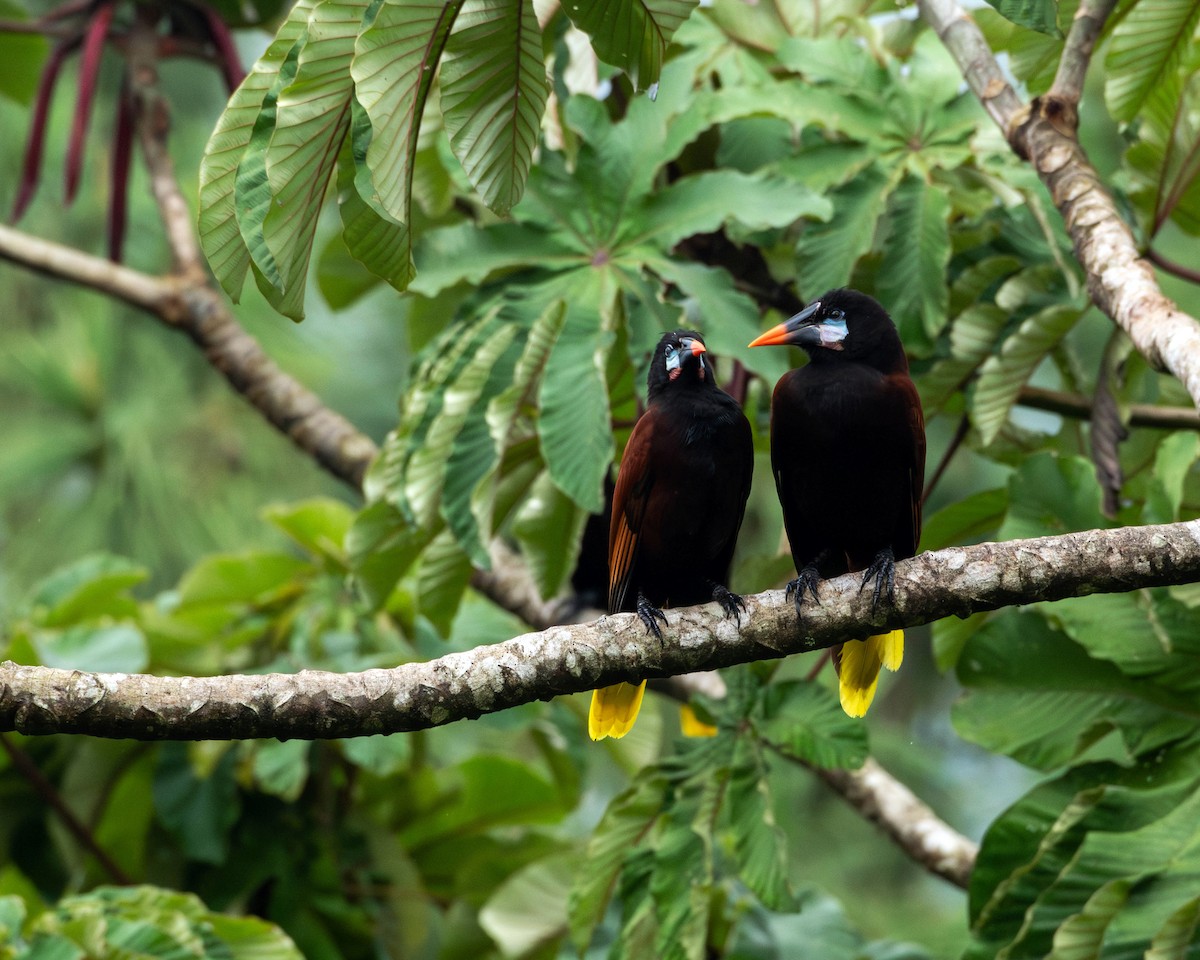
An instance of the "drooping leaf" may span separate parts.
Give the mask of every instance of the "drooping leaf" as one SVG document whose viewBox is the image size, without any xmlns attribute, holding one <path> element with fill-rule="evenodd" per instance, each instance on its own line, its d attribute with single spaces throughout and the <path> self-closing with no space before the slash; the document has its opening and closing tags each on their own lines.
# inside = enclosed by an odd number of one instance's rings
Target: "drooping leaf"
<svg viewBox="0 0 1200 960">
<path fill-rule="evenodd" d="M 206 146 L 200 169 L 199 236 L 211 268 L 225 291 L 237 302 L 250 261 L 249 253 L 238 227 L 234 192 L 238 166 L 247 148 L 268 92 L 277 81 L 280 68 L 304 30 L 310 13 L 318 0 L 298 0 L 277 32 L 276 36 L 231 97 Z"/>
<path fill-rule="evenodd" d="M 590 36 L 597 55 L 603 60 L 626 71 L 637 90 L 645 90 L 657 83 L 664 60 L 667 44 L 678 27 L 690 14 L 697 0 L 596 0 L 592 3 L 581 0 L 568 0 L 564 8 L 574 24 Z"/>
<path fill-rule="evenodd" d="M 540 31 L 532 4 L 519 0 L 466 0 L 447 43 L 441 69 L 441 108 L 453 150 L 483 201 L 496 212 L 504 215 L 522 196 L 547 97 Z"/>
<path fill-rule="evenodd" d="M 1200 3 L 1195 0 L 1139 0 L 1115 28 L 1106 61 L 1105 97 L 1110 111 L 1117 121 L 1131 121 L 1157 85 L 1167 81 L 1194 44 L 1197 27 L 1200 22 Z"/>
<path fill-rule="evenodd" d="M 321 0 L 311 13 L 303 47 L 299 52 L 294 79 L 279 92 L 276 102 L 276 120 L 265 155 L 266 174 L 272 202 L 263 222 L 264 239 L 279 270 L 280 312 L 295 319 L 301 319 L 307 273 L 319 213 L 351 123 L 352 82 L 349 72 L 356 37 L 371 0 Z"/>
<path fill-rule="evenodd" d="M 921 532 L 920 546 L 923 551 L 940 549 L 950 546 L 970 544 L 986 538 L 997 531 L 1005 517 L 1009 502 L 1009 494 L 1005 488 L 976 493 L 948 505 L 924 522 Z"/>
<path fill-rule="evenodd" d="M 734 839 L 734 856 L 738 863 L 740 876 L 769 909 L 785 911 L 794 903 L 787 877 L 786 841 L 774 818 L 765 768 L 755 747 L 742 738 L 737 746 L 741 759 L 736 759 L 728 789 L 728 799 L 730 824 Z"/>
<path fill-rule="evenodd" d="M 563 586 L 572 568 L 589 514 L 558 489 L 547 474 L 543 474 L 533 486 L 530 496 L 518 511 L 514 519 L 513 530 L 542 597 L 548 599 L 554 597 Z"/>
<path fill-rule="evenodd" d="M 565 326 L 549 357 L 539 393 L 539 437 L 542 454 L 554 483 L 586 512 L 595 513 L 603 509 L 603 478 L 612 462 L 614 449 L 611 431 L 609 402 L 604 373 L 606 346 L 613 336 L 604 329 L 595 305 L 602 295 L 589 281 L 569 301 Z"/>
<path fill-rule="evenodd" d="M 398 223 L 410 225 L 411 188 L 421 120 L 436 67 L 464 0 L 380 0 L 373 19 L 358 34 L 351 68 L 355 97 L 370 120 L 371 138 L 366 153 L 366 168 L 376 193 L 359 188 L 360 197 L 376 197 L 384 212 Z"/>
<path fill-rule="evenodd" d="M 1051 0 L 989 0 L 992 6 L 1006 19 L 1025 28 L 1053 36 L 1058 34 L 1056 18 L 1057 13 L 1056 4 Z"/>
</svg>

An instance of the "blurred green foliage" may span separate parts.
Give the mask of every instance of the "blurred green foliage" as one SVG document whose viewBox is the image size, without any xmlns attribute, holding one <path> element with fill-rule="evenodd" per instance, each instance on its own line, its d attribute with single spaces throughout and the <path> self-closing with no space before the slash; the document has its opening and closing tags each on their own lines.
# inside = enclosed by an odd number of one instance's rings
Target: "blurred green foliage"
<svg viewBox="0 0 1200 960">
<path fill-rule="evenodd" d="M 1018 406 L 1025 384 L 1114 395 L 1118 422 L 1132 403 L 1187 403 L 1181 388 L 1126 351 L 1092 308 L 1047 194 L 992 129 L 937 40 L 896 4 L 684 2 L 570 4 L 535 23 L 528 3 L 303 2 L 217 5 L 237 22 L 277 21 L 277 36 L 224 113 L 216 73 L 194 64 L 163 67 L 176 114 L 172 144 L 215 275 L 233 293 L 256 277 L 237 315 L 282 364 L 384 444 L 360 505 L 261 423 L 178 337 L 89 293 L 5 271 L 10 311 L 0 330 L 0 647 L 5 658 L 77 669 L 190 674 L 382 667 L 509 638 L 523 627 L 467 586 L 497 535 L 521 552 L 546 597 L 563 590 L 637 410 L 647 355 L 662 328 L 698 326 L 714 352 L 751 374 L 745 397 L 760 456 L 732 585 L 758 592 L 790 575 L 766 460 L 768 395 L 786 356 L 743 346 L 773 316 L 764 282 L 807 299 L 844 283 L 875 293 L 898 320 L 925 405 L 935 459 L 965 423 L 965 437 L 927 507 L 923 548 L 1197 515 L 1196 434 L 1137 429 L 1120 445 L 1121 478 L 1095 469 L 1090 425 Z M 626 740 L 589 744 L 576 697 L 415 734 L 321 743 L 154 744 L 8 736 L 0 762 L 0 952 L 2 956 L 524 957 L 1054 958 L 1196 956 L 1200 750 L 1196 706 L 1200 592 L 1184 587 L 1042 605 L 935 624 L 864 723 L 849 721 L 809 662 L 763 664 L 727 671 L 728 696 L 695 704 L 721 731 L 713 740 L 680 739 L 674 712 L 655 701 Z M 1197 228 L 1196 5 L 1175 0 L 1124 4 L 1103 39 L 1080 133 L 1147 245 L 1185 260 Z M 856 767 L 872 753 L 983 846 L 966 898 L 923 874 L 824 789 L 806 767 Z M 975 15 L 1028 93 L 1043 92 L 1053 74 L 1073 5 L 1000 1 Z M 21 227 L 89 249 L 100 245 L 103 191 L 88 189 L 66 214 L 46 184 Z M 127 259 L 147 271 L 168 264 L 146 184 L 135 178 Z M 32 85 L 5 73 L 0 120 L 23 129 Z M 46 156 L 63 156 L 70 91 L 57 96 Z M 45 47 L 1 34 L 11 62 L 36 63 Z M 57 801 L 112 860 L 119 877 L 70 832 Z M 718 240 L 739 255 L 703 259 L 695 236 Z M 341 220 L 318 214 L 331 180 Z M 300 328 L 276 322 L 272 309 L 310 319 Z M 1195 292 L 1166 277 L 1168 289 L 1195 306 Z"/>
</svg>

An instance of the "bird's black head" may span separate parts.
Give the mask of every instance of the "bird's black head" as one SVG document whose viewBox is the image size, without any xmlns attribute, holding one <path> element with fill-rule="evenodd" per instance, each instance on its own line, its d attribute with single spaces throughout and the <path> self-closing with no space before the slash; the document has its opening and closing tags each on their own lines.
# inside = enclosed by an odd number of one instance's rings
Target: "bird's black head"
<svg viewBox="0 0 1200 960">
<path fill-rule="evenodd" d="M 704 385 L 708 386 L 713 384 L 713 372 L 706 358 L 706 350 L 702 337 L 696 331 L 678 330 L 664 334 L 657 345 L 648 374 L 648 393 L 651 398 L 668 387 Z"/>
<path fill-rule="evenodd" d="M 888 373 L 907 369 L 907 361 L 894 323 L 882 306 L 871 297 L 856 290 L 842 288 L 829 291 L 785 322 L 768 331 L 749 345 L 796 345 L 802 347 L 814 362 L 859 362 Z"/>
</svg>

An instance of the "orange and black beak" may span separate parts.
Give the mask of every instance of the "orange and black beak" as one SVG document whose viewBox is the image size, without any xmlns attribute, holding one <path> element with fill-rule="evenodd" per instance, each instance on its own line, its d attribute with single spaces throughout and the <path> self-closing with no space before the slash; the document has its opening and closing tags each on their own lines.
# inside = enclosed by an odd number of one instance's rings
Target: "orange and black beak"
<svg viewBox="0 0 1200 960">
<path fill-rule="evenodd" d="M 847 330 L 845 319 L 820 318 L 822 303 L 818 299 L 786 321 L 772 328 L 750 343 L 750 347 L 770 345 L 793 345 L 808 349 L 815 347 L 823 347 L 836 350 L 842 350 L 841 341 L 846 338 Z"/>
</svg>

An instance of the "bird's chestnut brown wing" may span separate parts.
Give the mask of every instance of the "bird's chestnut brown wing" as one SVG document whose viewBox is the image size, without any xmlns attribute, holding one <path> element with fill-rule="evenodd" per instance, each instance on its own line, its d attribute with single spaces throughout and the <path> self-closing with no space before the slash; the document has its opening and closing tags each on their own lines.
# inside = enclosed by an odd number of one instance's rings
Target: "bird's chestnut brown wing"
<svg viewBox="0 0 1200 960">
<path fill-rule="evenodd" d="M 614 493 L 609 542 L 609 589 L 608 612 L 614 613 L 633 609 L 634 596 L 627 607 L 626 602 L 638 553 L 643 520 L 653 482 L 650 453 L 653 440 L 653 430 L 650 418 L 643 416 L 635 426 L 625 449 L 619 469 Z"/>
</svg>

